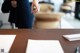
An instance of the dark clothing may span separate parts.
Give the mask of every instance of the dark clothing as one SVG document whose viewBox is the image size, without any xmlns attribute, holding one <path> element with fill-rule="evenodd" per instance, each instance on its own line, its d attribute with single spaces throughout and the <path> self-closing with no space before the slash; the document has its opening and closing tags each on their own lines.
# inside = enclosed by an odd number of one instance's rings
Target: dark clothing
<svg viewBox="0 0 80 53">
<path fill-rule="evenodd" d="M 80 2 L 76 2 L 75 13 L 75 18 L 80 20 Z"/>
<path fill-rule="evenodd" d="M 11 7 L 10 11 L 9 20 L 7 20 L 11 23 L 16 23 L 17 19 L 16 20 L 17 16 L 17 13 L 16 8 Z"/>
<path fill-rule="evenodd" d="M 12 8 L 12 11 L 11 9 L 9 17 L 8 21 L 9 21 L 12 28 L 12 29 L 16 29 L 13 27 L 17 26 L 13 24 L 16 24 L 17 19 L 15 18 L 17 18 L 16 9 L 17 8 Z"/>
<path fill-rule="evenodd" d="M 16 15 L 16 8 L 13 8 L 11 5 L 11 0 L 4 0 L 3 5 L 2 3 L 2 8 L 1 9 L 3 13 L 10 13 L 9 18 L 9 20 L 7 20 L 11 23 L 15 23 Z"/>
<path fill-rule="evenodd" d="M 27 28 L 31 29 L 32 28 L 34 16 L 33 15 L 31 12 L 31 8 L 28 0 L 16 0 L 17 2 L 17 8 L 13 8 L 11 5 L 11 0 L 9 0 L 10 5 L 9 3 L 10 9 L 10 13 L 9 20 L 7 20 L 11 23 L 15 23 L 16 27 L 21 28 Z"/>
<path fill-rule="evenodd" d="M 17 2 L 17 24 L 16 22 L 17 27 L 22 28 L 32 28 L 33 22 L 33 14 L 31 13 L 31 9 L 30 5 L 29 0 L 17 0 L 18 4 Z"/>
</svg>

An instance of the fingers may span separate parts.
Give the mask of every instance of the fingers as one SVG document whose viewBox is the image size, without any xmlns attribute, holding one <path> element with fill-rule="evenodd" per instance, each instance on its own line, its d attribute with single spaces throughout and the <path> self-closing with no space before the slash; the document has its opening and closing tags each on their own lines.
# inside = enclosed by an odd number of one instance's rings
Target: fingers
<svg viewBox="0 0 80 53">
<path fill-rule="evenodd" d="M 38 11 L 37 7 L 36 9 L 33 9 L 32 12 L 33 13 L 39 12 Z"/>
<path fill-rule="evenodd" d="M 38 5 L 35 5 L 37 4 L 33 2 L 32 5 L 32 13 L 34 13 L 38 12 Z"/>
</svg>

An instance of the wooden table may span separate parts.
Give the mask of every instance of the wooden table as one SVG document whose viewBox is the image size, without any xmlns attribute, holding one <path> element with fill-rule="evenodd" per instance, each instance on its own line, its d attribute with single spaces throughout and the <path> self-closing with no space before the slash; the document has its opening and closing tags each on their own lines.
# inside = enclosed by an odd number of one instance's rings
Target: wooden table
<svg viewBox="0 0 80 53">
<path fill-rule="evenodd" d="M 36 30 L 22 29 L 24 30 L 18 29 L 20 30 L 0 30 L 0 34 L 10 34 L 8 35 L 12 34 L 16 34 L 16 37 L 10 51 L 10 53 L 25 53 L 26 48 L 28 40 L 29 39 L 42 40 L 59 40 L 65 53 L 75 53 L 75 48 L 78 46 L 80 46 L 80 41 L 78 41 L 70 42 L 62 37 L 62 35 L 71 34 L 80 33 L 80 30 L 67 30 L 69 29 L 65 30 L 59 30 L 61 29 L 57 30 L 56 29 L 54 30 Z"/>
</svg>

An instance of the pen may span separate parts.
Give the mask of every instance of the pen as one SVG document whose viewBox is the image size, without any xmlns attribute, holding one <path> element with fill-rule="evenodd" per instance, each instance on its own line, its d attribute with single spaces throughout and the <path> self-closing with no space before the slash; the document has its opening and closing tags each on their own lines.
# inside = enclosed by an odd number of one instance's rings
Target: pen
<svg viewBox="0 0 80 53">
<path fill-rule="evenodd" d="M 76 53 L 79 53 L 79 47 L 76 48 Z"/>
</svg>

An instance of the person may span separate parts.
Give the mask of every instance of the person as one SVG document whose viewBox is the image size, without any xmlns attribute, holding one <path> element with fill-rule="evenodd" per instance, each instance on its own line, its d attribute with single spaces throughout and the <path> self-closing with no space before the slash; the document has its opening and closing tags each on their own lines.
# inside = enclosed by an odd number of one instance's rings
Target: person
<svg viewBox="0 0 80 53">
<path fill-rule="evenodd" d="M 1 11 L 4 13 L 11 13 L 9 15 L 9 19 L 8 20 L 10 23 L 13 29 L 14 27 L 12 26 L 13 24 L 14 23 L 15 23 L 17 15 L 16 14 L 16 7 L 15 9 L 16 5 L 11 4 L 16 2 L 12 2 L 11 0 L 4 0 L 3 5 L 2 3 Z"/>
<path fill-rule="evenodd" d="M 8 22 L 9 21 L 11 24 L 11 25 L 16 24 L 14 25 L 20 29 L 24 29 L 24 28 L 28 29 L 32 29 L 34 21 L 34 15 L 33 14 L 37 12 L 38 12 L 38 6 L 39 0 L 33 0 L 31 7 L 29 1 L 30 0 L 3 0 L 8 4 L 5 4 L 9 6 L 10 13 Z M 14 28 L 14 27 L 13 26 L 13 28 Z"/>
<path fill-rule="evenodd" d="M 26 28 L 27 29 L 32 29 L 34 21 L 34 15 L 33 14 L 37 12 L 38 12 L 38 4 L 39 0 L 33 0 L 32 4 L 32 8 L 30 5 L 29 0 L 13 0 L 11 3 L 14 8 L 16 8 L 16 16 L 17 14 L 16 18 L 17 16 L 15 23 L 16 27 L 18 27 L 20 29 Z"/>
</svg>

